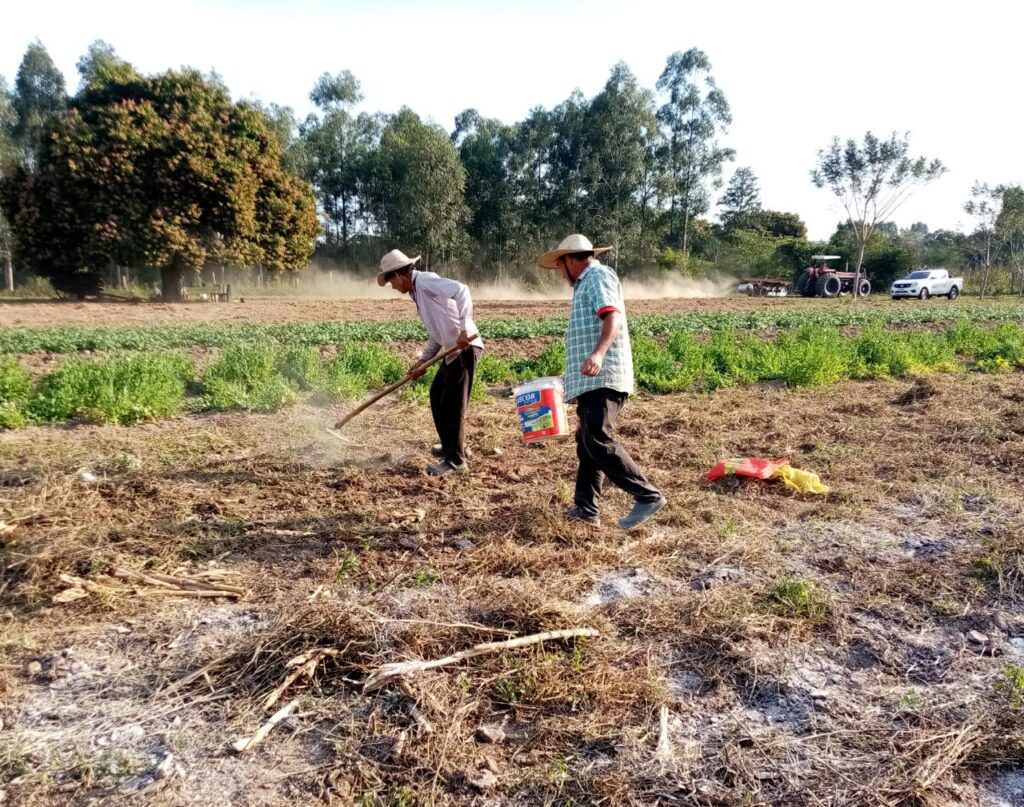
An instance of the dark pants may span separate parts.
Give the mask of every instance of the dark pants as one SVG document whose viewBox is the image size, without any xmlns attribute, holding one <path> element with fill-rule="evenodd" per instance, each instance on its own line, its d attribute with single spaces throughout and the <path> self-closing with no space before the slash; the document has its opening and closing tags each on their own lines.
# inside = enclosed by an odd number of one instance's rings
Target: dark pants
<svg viewBox="0 0 1024 807">
<path fill-rule="evenodd" d="M 584 513 L 595 516 L 598 512 L 597 505 L 605 479 L 609 480 L 636 500 L 642 502 L 658 501 L 662 496 L 661 492 L 648 482 L 626 450 L 614 440 L 612 434 L 618 415 L 628 396 L 624 393 L 605 388 L 584 393 L 577 397 L 578 426 L 576 436 L 579 463 L 575 491 L 575 505 Z"/>
<path fill-rule="evenodd" d="M 431 410 L 437 432 L 441 442 L 443 458 L 453 465 L 461 465 L 465 459 L 465 415 L 467 411 L 476 367 L 482 350 L 475 347 L 464 349 L 453 362 L 442 361 L 430 389 Z"/>
</svg>

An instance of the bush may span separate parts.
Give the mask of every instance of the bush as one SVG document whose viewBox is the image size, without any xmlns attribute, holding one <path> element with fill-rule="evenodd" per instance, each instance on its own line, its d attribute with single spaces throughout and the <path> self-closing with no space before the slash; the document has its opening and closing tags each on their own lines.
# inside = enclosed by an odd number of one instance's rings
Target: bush
<svg viewBox="0 0 1024 807">
<path fill-rule="evenodd" d="M 13 429 L 23 427 L 26 423 L 25 408 L 31 399 L 33 388 L 31 377 L 15 358 L 6 357 L 0 360 L 0 429 Z"/>
<path fill-rule="evenodd" d="M 850 373 L 851 377 L 861 379 L 901 377 L 919 366 L 915 361 L 909 344 L 904 335 L 883 330 L 880 326 L 870 326 L 854 339 Z"/>
<path fill-rule="evenodd" d="M 203 381 L 203 407 L 210 410 L 225 411 L 237 409 L 261 411 L 273 411 L 288 403 L 294 402 L 298 397 L 294 386 L 279 373 L 276 352 L 272 345 L 234 344 L 228 346 L 214 364 L 208 369 Z"/>
<path fill-rule="evenodd" d="M 485 384 L 512 383 L 517 380 L 517 375 L 510 361 L 485 353 L 478 364 L 476 372 L 476 381 Z"/>
<path fill-rule="evenodd" d="M 666 393 L 680 391 L 686 388 L 672 353 L 660 345 L 652 338 L 639 335 L 632 340 L 632 354 L 635 377 L 638 385 L 655 393 Z"/>
<path fill-rule="evenodd" d="M 814 387 L 836 383 L 847 377 L 849 369 L 849 357 L 835 332 L 808 328 L 800 331 L 795 338 L 787 334 L 780 337 L 778 342 L 782 365 L 781 376 L 790 387 Z"/>
<path fill-rule="evenodd" d="M 767 594 L 766 603 L 770 611 L 784 617 L 818 620 L 828 614 L 829 604 L 827 596 L 821 592 L 813 581 L 794 577 L 784 577 L 779 579 Z"/>
<path fill-rule="evenodd" d="M 985 372 L 1002 372 L 1017 367 L 1024 367 L 1024 328 L 1011 323 L 1006 323 L 996 328 L 985 346 L 978 350 L 975 354 L 979 369 Z"/>
<path fill-rule="evenodd" d="M 279 374 L 300 390 L 310 390 L 318 388 L 325 378 L 324 362 L 318 350 L 312 347 L 293 347 L 285 350 L 277 356 L 276 365 Z"/>
<path fill-rule="evenodd" d="M 368 343 L 349 342 L 342 345 L 332 364 L 336 363 L 335 372 L 345 371 L 361 379 L 369 389 L 382 387 L 395 382 L 405 375 L 407 369 L 398 355 L 376 344 Z"/>
<path fill-rule="evenodd" d="M 60 421 L 75 417 L 95 422 L 127 424 L 171 415 L 179 411 L 183 400 L 186 384 L 192 378 L 192 366 L 184 356 L 170 353 L 119 358 L 106 361 L 88 362 L 73 358 L 42 380 L 36 397 L 29 406 L 29 413 L 33 418 L 44 421 Z"/>
</svg>

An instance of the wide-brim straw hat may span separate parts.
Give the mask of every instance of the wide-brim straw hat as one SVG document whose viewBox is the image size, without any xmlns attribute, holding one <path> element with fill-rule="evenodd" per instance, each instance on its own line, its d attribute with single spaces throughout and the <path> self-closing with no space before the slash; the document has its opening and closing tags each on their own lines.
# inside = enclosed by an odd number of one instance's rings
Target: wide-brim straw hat
<svg viewBox="0 0 1024 807">
<path fill-rule="evenodd" d="M 537 262 L 538 267 L 549 269 L 560 269 L 557 262 L 563 255 L 585 252 L 591 252 L 596 256 L 610 251 L 613 247 L 594 247 L 588 238 L 580 234 L 572 234 L 561 241 L 557 248 L 542 255 Z"/>
<path fill-rule="evenodd" d="M 386 276 L 391 272 L 413 265 L 419 261 L 421 256 L 417 256 L 410 258 L 398 249 L 394 249 L 384 255 L 380 262 L 380 269 L 376 279 L 379 286 L 383 287 L 386 282 Z"/>
</svg>

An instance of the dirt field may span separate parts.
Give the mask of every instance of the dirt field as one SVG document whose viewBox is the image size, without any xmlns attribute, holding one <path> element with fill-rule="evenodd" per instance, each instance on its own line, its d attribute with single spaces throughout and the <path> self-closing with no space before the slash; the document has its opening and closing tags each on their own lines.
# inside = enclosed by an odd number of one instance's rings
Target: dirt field
<svg viewBox="0 0 1024 807">
<path fill-rule="evenodd" d="M 395 299 L 351 300 L 322 300 L 263 298 L 247 298 L 243 304 L 193 303 L 172 306 L 160 303 L 28 302 L 7 300 L 0 302 L 0 328 L 28 328 L 62 326 L 130 326 L 213 323 L 218 324 L 313 322 L 332 320 L 349 321 L 387 321 L 416 318 L 413 302 L 396 294 Z M 763 298 L 733 297 L 718 299 L 693 299 L 675 298 L 629 301 L 629 314 L 693 312 L 746 312 L 798 306 L 802 309 L 827 308 L 849 304 L 848 300 L 824 300 L 795 298 Z M 552 301 L 476 301 L 475 307 L 477 319 L 530 318 L 568 315 L 568 299 Z M 875 297 L 857 304 L 883 307 L 915 304 Z"/>
<path fill-rule="evenodd" d="M 471 474 L 438 480 L 423 475 L 433 431 L 426 408 L 395 403 L 370 411 L 353 424 L 345 444 L 322 431 L 341 411 L 302 406 L 269 415 L 190 417 L 143 426 L 32 429 L 0 436 L 0 515 L 13 530 L 3 531 L 0 786 L 8 804 L 288 805 L 315 802 L 368 805 L 469 804 L 909 805 L 991 807 L 1024 803 L 1024 682 L 1012 676 L 1024 663 L 1024 418 L 1024 374 L 938 376 L 927 381 L 852 383 L 806 393 L 757 386 L 707 395 L 639 396 L 623 412 L 620 436 L 671 502 L 654 524 L 628 536 L 613 527 L 629 503 L 609 492 L 600 530 L 566 523 L 556 514 L 571 498 L 574 452 L 571 440 L 531 449 L 521 445 L 509 399 L 498 397 L 473 409 Z M 827 497 L 790 495 L 777 483 L 704 484 L 700 477 L 717 459 L 744 454 L 789 460 L 820 475 L 833 489 Z M 439 658 L 478 644 L 541 631 L 586 627 L 601 635 L 482 655 L 364 691 L 368 675 L 386 662 Z M 116 570 L 177 576 L 213 572 L 246 592 L 243 597 L 176 597 L 151 584 L 118 582 Z M 294 711 L 257 747 L 238 755 L 226 750 L 295 698 Z M 77 588 L 81 598 L 55 605 L 53 596 Z M 263 702 L 287 682 L 273 707 Z"/>
</svg>

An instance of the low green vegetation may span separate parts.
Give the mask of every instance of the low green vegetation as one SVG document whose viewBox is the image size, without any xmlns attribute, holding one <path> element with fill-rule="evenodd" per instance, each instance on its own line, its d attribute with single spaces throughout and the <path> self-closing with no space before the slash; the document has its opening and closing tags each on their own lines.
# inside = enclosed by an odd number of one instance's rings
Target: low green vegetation
<svg viewBox="0 0 1024 807">
<path fill-rule="evenodd" d="M 182 409 L 220 411 L 236 410 L 272 411 L 305 397 L 319 404 L 355 399 L 402 378 L 407 363 L 395 352 L 375 342 L 345 342 L 327 359 L 313 346 L 281 346 L 271 341 L 228 344 L 203 374 L 197 376 L 187 357 L 173 352 L 155 352 L 90 361 L 73 357 L 34 385 L 28 372 L 12 357 L 0 360 L 0 427 L 7 428 L 72 419 L 125 424 L 172 415 Z M 986 373 L 1008 372 L 1024 367 L 1024 326 L 1008 322 L 988 329 L 961 319 L 944 331 L 900 331 L 872 324 L 851 338 L 834 329 L 809 325 L 768 338 L 724 329 L 701 341 L 688 330 L 675 331 L 662 341 L 639 332 L 631 338 L 637 387 L 652 393 L 709 392 L 738 385 L 772 381 L 792 387 L 819 387 L 847 380 L 899 378 L 936 372 L 958 372 L 969 368 Z M 480 362 L 473 390 L 474 400 L 486 400 L 488 385 L 512 385 L 522 380 L 564 374 L 564 342 L 555 339 L 536 357 L 501 358 L 486 353 Z M 404 400 L 427 404 L 436 366 L 399 393 Z"/>
<path fill-rule="evenodd" d="M 324 346 L 353 342 L 380 343 L 398 341 L 417 341 L 425 339 L 425 331 L 417 320 L 383 322 L 329 322 L 274 325 L 186 325 L 113 328 L 77 328 L 13 329 L 0 331 L 0 354 L 26 354 L 40 352 L 71 353 L 82 351 L 148 350 L 187 347 L 223 347 L 237 342 L 270 343 L 292 346 Z M 810 310 L 798 305 L 740 313 L 718 312 L 696 312 L 667 315 L 639 315 L 628 318 L 633 335 L 668 336 L 677 332 L 704 333 L 726 330 L 746 331 L 791 330 L 806 327 L 825 329 L 879 325 L 903 325 L 948 323 L 960 318 L 973 322 L 1024 322 L 1024 305 L 1016 302 L 995 304 L 976 303 L 951 305 L 945 300 L 930 303 L 884 307 L 836 303 L 835 308 Z M 483 338 L 529 339 L 564 336 L 567 320 L 558 317 L 538 319 L 511 319 L 482 321 L 478 324 Z"/>
</svg>

